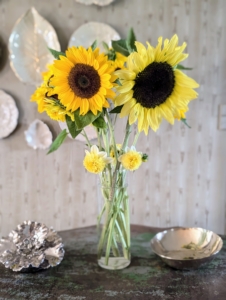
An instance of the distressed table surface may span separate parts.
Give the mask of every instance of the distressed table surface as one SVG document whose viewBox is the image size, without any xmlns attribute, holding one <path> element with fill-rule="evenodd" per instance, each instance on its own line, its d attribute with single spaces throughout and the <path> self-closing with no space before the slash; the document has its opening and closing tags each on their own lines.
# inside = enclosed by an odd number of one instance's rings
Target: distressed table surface
<svg viewBox="0 0 226 300">
<path fill-rule="evenodd" d="M 150 240 L 158 230 L 154 228 L 150 228 L 137 226 L 132 226 L 132 258 L 131 265 L 124 270 L 112 271 L 102 269 L 97 265 L 96 258 L 97 237 L 95 227 L 91 227 L 61 232 L 62 237 L 65 245 L 65 258 L 59 266 L 44 271 L 33 273 L 15 273 L 0 265 L 0 300 L 7 299 L 30 299 L 34 300 L 45 299 L 73 300 L 92 299 L 96 300 L 109 299 L 169 299 L 178 300 L 176 299 L 209 300 L 215 299 L 220 300 L 226 300 L 226 237 L 224 236 L 224 246 L 220 253 L 216 256 L 212 262 L 197 270 L 187 271 L 174 270 L 166 265 L 150 250 Z"/>
</svg>

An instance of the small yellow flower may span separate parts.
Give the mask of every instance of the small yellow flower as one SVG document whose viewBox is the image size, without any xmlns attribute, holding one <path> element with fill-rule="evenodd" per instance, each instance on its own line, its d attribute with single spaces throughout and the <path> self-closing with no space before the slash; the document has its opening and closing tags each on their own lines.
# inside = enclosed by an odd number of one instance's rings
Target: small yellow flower
<svg viewBox="0 0 226 300">
<path fill-rule="evenodd" d="M 114 148 L 112 145 L 110 152 L 110 157 L 115 158 L 115 155 Z M 122 144 L 116 144 L 116 149 L 119 154 L 120 149 L 121 151 Z"/>
<path fill-rule="evenodd" d="M 183 119 L 187 119 L 186 118 L 185 112 L 186 113 L 188 109 L 183 109 L 185 110 L 179 110 L 174 114 L 174 118 L 179 120 Z"/>
<path fill-rule="evenodd" d="M 133 146 L 132 145 L 131 149 L 127 149 L 126 152 L 127 153 L 122 154 L 118 159 L 122 164 L 123 167 L 127 170 L 133 171 L 139 168 L 142 163 L 142 153 L 136 151 L 135 147 Z"/>
<path fill-rule="evenodd" d="M 90 153 L 87 149 L 86 151 L 85 149 L 86 155 L 83 161 L 83 164 L 87 171 L 97 174 L 102 172 L 108 163 L 110 163 L 114 160 L 110 157 L 107 157 L 107 153 L 103 151 L 99 151 L 98 147 L 95 145 L 94 144 L 91 148 Z"/>
</svg>

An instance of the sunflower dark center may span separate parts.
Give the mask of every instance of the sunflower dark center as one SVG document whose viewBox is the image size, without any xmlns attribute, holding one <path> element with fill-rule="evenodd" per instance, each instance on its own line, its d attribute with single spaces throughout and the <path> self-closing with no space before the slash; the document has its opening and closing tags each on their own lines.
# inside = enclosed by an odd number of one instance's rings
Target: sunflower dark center
<svg viewBox="0 0 226 300">
<path fill-rule="evenodd" d="M 133 88 L 134 92 L 134 97 L 137 101 L 139 103 L 144 107 L 149 108 L 154 108 L 160 105 L 165 102 L 167 98 L 171 95 L 175 85 L 175 79 L 173 70 L 171 66 L 165 62 L 153 62 L 146 67 L 143 71 L 138 74 Z"/>
<path fill-rule="evenodd" d="M 76 64 L 71 70 L 69 74 L 68 81 L 69 84 L 74 93 L 79 97 L 84 98 L 90 98 L 92 97 L 98 92 L 101 85 L 100 77 L 98 73 L 92 66 L 84 64 Z"/>
</svg>

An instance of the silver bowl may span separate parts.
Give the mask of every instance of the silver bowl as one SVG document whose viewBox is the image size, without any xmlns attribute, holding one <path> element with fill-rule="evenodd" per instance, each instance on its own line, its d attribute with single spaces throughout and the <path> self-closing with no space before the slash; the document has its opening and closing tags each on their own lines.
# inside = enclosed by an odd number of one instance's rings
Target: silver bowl
<svg viewBox="0 0 226 300">
<path fill-rule="evenodd" d="M 151 245 L 152 251 L 160 257 L 165 263 L 174 268 L 179 269 L 195 269 L 211 261 L 215 256 L 221 249 L 223 245 L 223 241 L 218 235 L 211 231 L 205 229 L 199 228 L 183 228 L 175 227 L 177 228 L 172 228 L 159 233 L 151 240 Z"/>
</svg>

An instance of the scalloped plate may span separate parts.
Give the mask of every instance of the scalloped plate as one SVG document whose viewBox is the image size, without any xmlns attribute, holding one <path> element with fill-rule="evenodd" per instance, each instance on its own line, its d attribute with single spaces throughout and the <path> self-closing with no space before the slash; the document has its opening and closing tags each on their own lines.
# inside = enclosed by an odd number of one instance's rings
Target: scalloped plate
<svg viewBox="0 0 226 300">
<path fill-rule="evenodd" d="M 0 139 L 8 136 L 13 132 L 16 127 L 18 123 L 18 120 L 19 112 L 16 105 L 14 100 L 11 96 L 4 92 L 5 91 L 0 90 Z"/>
<path fill-rule="evenodd" d="M 114 1 L 115 0 L 75 0 L 76 2 L 87 5 L 95 4 L 100 6 L 104 6 L 108 5 Z"/>
<path fill-rule="evenodd" d="M 17 77 L 23 82 L 34 85 L 40 85 L 42 81 L 41 73 L 46 71 L 47 66 L 53 62 L 54 58 L 47 47 L 60 51 L 60 45 L 55 31 L 51 24 L 41 16 L 38 13 L 35 8 L 32 7 L 18 20 L 14 26 L 9 39 L 9 51 L 10 65 Z"/>
<path fill-rule="evenodd" d="M 103 41 L 107 43 L 110 48 L 111 46 L 111 40 L 118 40 L 120 39 L 120 35 L 110 26 L 104 23 L 94 22 L 90 22 L 81 26 L 76 30 L 74 32 L 71 37 L 69 41 L 69 47 L 74 46 L 79 46 L 81 45 L 87 48 L 91 46 L 96 39 L 97 41 L 97 47 L 99 47 L 101 51 L 105 51 L 102 44 L 102 40 Z"/>
</svg>

